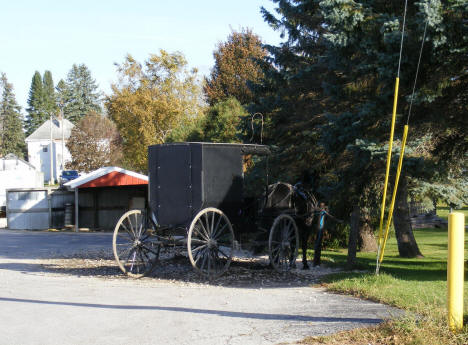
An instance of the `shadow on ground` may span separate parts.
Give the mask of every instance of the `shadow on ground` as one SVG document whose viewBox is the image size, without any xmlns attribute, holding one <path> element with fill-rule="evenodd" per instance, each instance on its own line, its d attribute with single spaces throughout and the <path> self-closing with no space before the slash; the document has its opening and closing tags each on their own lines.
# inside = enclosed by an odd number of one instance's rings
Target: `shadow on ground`
<svg viewBox="0 0 468 345">
<path fill-rule="evenodd" d="M 218 286 L 251 288 L 290 287 L 308 286 L 318 282 L 318 270 L 314 271 L 310 270 L 305 272 L 296 270 L 290 272 L 280 273 L 271 268 L 265 261 L 260 259 L 240 260 L 234 259 L 227 272 L 220 277 L 210 280 L 194 271 L 187 257 L 178 255 L 168 259 L 161 260 L 147 277 L 139 278 L 138 281 L 161 281 L 208 284 Z M 100 258 L 87 258 L 80 254 L 72 255 L 62 258 L 58 257 L 47 259 L 29 260 L 25 262 L 8 262 L 0 263 L 0 269 L 17 271 L 27 274 L 51 273 L 81 277 L 94 277 L 108 279 L 135 280 L 135 278 L 128 277 L 121 272 L 114 260 L 105 255 Z"/>
</svg>

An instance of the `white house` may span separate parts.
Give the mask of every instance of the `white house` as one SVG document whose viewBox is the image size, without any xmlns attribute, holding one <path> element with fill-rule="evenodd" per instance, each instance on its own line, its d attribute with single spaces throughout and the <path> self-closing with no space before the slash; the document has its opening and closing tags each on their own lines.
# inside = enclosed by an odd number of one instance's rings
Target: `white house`
<svg viewBox="0 0 468 345">
<path fill-rule="evenodd" d="M 35 188 L 44 186 L 44 178 L 42 173 L 29 163 L 19 158 L 13 154 L 9 154 L 0 159 L 0 207 L 6 206 L 6 189 L 19 188 Z"/>
<path fill-rule="evenodd" d="M 44 181 L 58 180 L 62 170 L 65 170 L 65 164 L 71 160 L 71 155 L 66 146 L 66 144 L 70 136 L 71 131 L 74 126 L 71 122 L 65 119 L 61 120 L 52 119 L 52 121 L 47 120 L 29 136 L 25 140 L 28 147 L 28 160 L 37 170 L 44 172 Z M 52 158 L 52 177 L 51 174 L 51 156 Z"/>
</svg>

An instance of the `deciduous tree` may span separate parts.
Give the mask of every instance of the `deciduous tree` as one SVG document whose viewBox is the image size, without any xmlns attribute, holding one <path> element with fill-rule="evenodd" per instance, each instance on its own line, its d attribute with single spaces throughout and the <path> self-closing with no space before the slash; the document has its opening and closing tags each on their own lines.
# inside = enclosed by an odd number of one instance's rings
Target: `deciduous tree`
<svg viewBox="0 0 468 345">
<path fill-rule="evenodd" d="M 186 58 L 180 53 L 169 53 L 161 49 L 159 54 L 153 54 L 142 64 L 129 55 L 122 64 L 117 65 L 119 76 L 119 82 L 112 85 L 112 94 L 106 98 L 105 103 L 110 118 L 115 122 L 123 140 L 125 166 L 143 172 L 147 171 L 147 146 L 164 143 L 170 134 L 182 124 L 195 121 L 202 112 L 201 88 L 197 79 L 197 70 L 188 71 Z"/>
<path fill-rule="evenodd" d="M 67 164 L 66 168 L 85 172 L 89 172 L 105 166 L 114 166 L 120 164 L 122 156 L 121 140 L 115 124 L 111 120 L 104 116 L 95 112 L 91 112 L 82 118 L 72 130 L 70 137 L 66 145 L 72 156 L 72 161 Z"/>
<path fill-rule="evenodd" d="M 240 32 L 232 31 L 226 41 L 218 43 L 217 47 L 213 54 L 215 60 L 215 64 L 211 71 L 210 76 L 205 79 L 205 85 L 204 90 L 208 103 L 211 105 L 230 97 L 234 97 L 243 105 L 253 102 L 253 94 L 249 87 L 249 83 L 257 83 L 262 79 L 263 73 L 257 61 L 263 59 L 266 54 L 266 50 L 262 47 L 262 43 L 259 36 L 255 35 L 250 29 L 242 29 Z"/>
<path fill-rule="evenodd" d="M 240 126 L 243 117 L 244 117 L 248 114 L 246 110 L 237 99 L 230 97 L 213 105 L 208 109 L 202 126 L 203 134 L 203 140 L 210 142 L 222 142 L 229 143 L 242 142 L 242 138 Z"/>
</svg>

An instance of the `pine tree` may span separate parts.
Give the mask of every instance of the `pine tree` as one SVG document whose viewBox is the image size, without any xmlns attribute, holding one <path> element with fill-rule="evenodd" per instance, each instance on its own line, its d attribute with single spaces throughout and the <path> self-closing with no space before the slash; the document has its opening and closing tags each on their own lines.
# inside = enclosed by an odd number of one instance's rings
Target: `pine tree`
<svg viewBox="0 0 468 345">
<path fill-rule="evenodd" d="M 24 157 L 25 151 L 24 133 L 23 131 L 21 109 L 17 103 L 15 97 L 12 84 L 9 84 L 6 76 L 3 72 L 0 77 L 0 88 L 1 92 L 0 105 L 0 156 L 4 156 L 7 154 L 12 153 L 20 157 Z"/>
<path fill-rule="evenodd" d="M 44 104 L 44 89 L 41 75 L 37 70 L 33 76 L 30 88 L 28 100 L 28 108 L 26 109 L 28 113 L 26 123 L 26 132 L 28 136 L 33 132 L 44 122 L 48 119 L 50 115 L 46 111 Z"/>
<path fill-rule="evenodd" d="M 316 187 L 347 215 L 356 203 L 367 212 L 366 219 L 371 219 L 380 202 L 394 86 L 399 54 L 403 6 L 401 1 L 381 1 L 377 2 L 330 0 L 315 1 L 297 0 L 276 0 L 279 19 L 263 9 L 264 19 L 274 28 L 282 31 L 287 40 L 278 47 L 267 47 L 273 59 L 267 71 L 268 79 L 258 91 L 258 110 L 267 116 L 267 136 L 271 143 L 278 142 L 287 161 L 283 166 L 297 178 L 304 168 L 314 177 Z M 467 128 L 467 117 L 462 115 L 467 112 L 468 71 L 468 28 L 465 23 L 468 12 L 468 3 L 457 1 L 442 4 L 438 1 L 422 1 L 409 4 L 405 40 L 401 67 L 399 112 L 396 137 L 400 137 L 408 108 L 424 24 L 428 22 L 428 32 L 415 100 L 402 182 L 404 188 L 398 193 L 395 226 L 401 256 L 413 256 L 419 253 L 416 242 L 400 243 L 411 230 L 409 222 L 402 218 L 407 207 L 406 178 L 425 179 L 450 175 L 450 170 L 441 163 L 450 156 L 458 167 L 465 165 L 468 148 L 463 128 Z M 421 147 L 430 147 L 422 153 Z"/>
<path fill-rule="evenodd" d="M 56 97 L 52 75 L 50 71 L 45 71 L 43 77 L 43 95 L 44 99 L 43 100 L 43 107 L 45 112 L 49 114 L 55 114 L 57 111 Z"/>
<path fill-rule="evenodd" d="M 60 85 L 59 97 L 63 97 L 63 109 L 65 118 L 69 119 L 71 122 L 76 123 L 89 112 L 102 113 L 100 95 L 96 81 L 92 78 L 91 73 L 87 66 L 83 64 L 78 65 L 74 64 L 68 74 L 64 87 Z"/>
<path fill-rule="evenodd" d="M 56 98 L 57 106 L 62 110 L 65 105 L 66 99 L 69 99 L 67 85 L 63 79 L 60 79 L 55 88 L 56 94 Z"/>
</svg>

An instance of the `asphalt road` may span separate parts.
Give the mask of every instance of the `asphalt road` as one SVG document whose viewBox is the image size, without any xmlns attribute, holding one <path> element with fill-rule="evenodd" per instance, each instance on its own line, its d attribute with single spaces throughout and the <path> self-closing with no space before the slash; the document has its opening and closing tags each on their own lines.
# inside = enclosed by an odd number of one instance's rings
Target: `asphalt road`
<svg viewBox="0 0 468 345">
<path fill-rule="evenodd" d="M 52 233 L 0 230 L 0 344 L 188 344 L 192 345 L 227 344 L 266 344 L 293 343 L 307 336 L 328 334 L 346 329 L 374 325 L 385 319 L 399 314 L 398 310 L 379 304 L 339 295 L 329 294 L 321 289 L 304 286 L 263 288 L 229 287 L 152 279 L 136 280 L 122 278 L 114 279 L 53 273 L 42 268 L 41 260 L 64 256 L 90 249 L 105 249 L 111 245 L 111 234 L 93 233 Z"/>
</svg>

